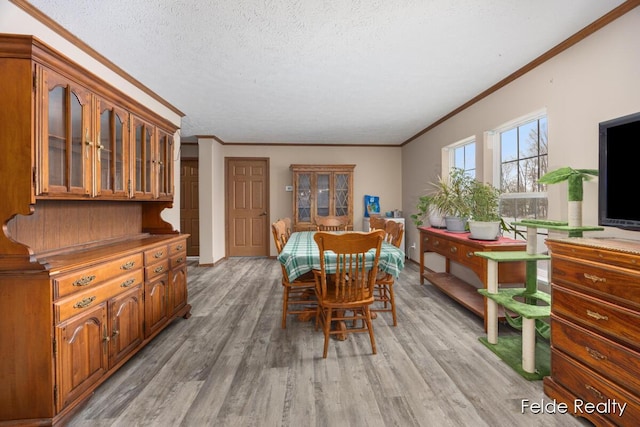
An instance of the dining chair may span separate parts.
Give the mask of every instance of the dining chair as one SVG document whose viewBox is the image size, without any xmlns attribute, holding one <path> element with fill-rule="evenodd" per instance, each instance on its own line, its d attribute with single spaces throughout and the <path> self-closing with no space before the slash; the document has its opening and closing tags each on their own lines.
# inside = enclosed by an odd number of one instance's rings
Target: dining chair
<svg viewBox="0 0 640 427">
<path fill-rule="evenodd" d="M 357 232 L 341 234 L 318 232 L 313 237 L 318 246 L 320 257 L 320 270 L 314 270 L 315 278 L 315 289 L 318 302 L 316 320 L 316 330 L 321 322 L 324 335 L 323 359 L 327 357 L 329 339 L 330 335 L 364 332 L 369 332 L 373 355 L 377 352 L 371 319 L 370 306 L 374 301 L 374 288 L 384 231 L 378 230 L 369 233 Z M 332 322 L 338 322 L 341 328 L 331 329 Z M 347 310 L 350 315 L 346 316 Z"/>
<path fill-rule="evenodd" d="M 287 239 L 291 236 L 292 232 L 292 220 L 290 217 L 289 217 L 282 218 L 282 222 L 283 220 L 285 224 L 286 234 Z"/>
<path fill-rule="evenodd" d="M 287 315 L 294 314 L 300 315 L 314 313 L 317 305 L 317 300 L 315 296 L 315 280 L 312 272 L 306 273 L 294 280 L 289 280 L 285 267 L 281 263 L 282 274 L 283 298 L 281 327 L 285 330 L 286 326 Z M 272 224 L 272 233 L 278 254 L 280 254 L 289 237 L 287 230 L 286 221 L 280 219 Z"/>
<path fill-rule="evenodd" d="M 348 231 L 349 220 L 347 216 L 319 216 L 315 218 L 315 222 L 317 231 Z"/>
<path fill-rule="evenodd" d="M 378 230 L 385 230 L 386 222 L 385 218 L 378 215 L 371 215 L 369 221 L 369 231 Z"/>
<path fill-rule="evenodd" d="M 375 302 L 371 309 L 373 313 L 384 312 L 391 312 L 392 316 L 393 326 L 397 326 L 397 320 L 395 298 L 393 286 L 395 280 L 392 274 L 381 271 L 378 271 L 376 278 L 375 289 L 374 294 Z M 400 247 L 404 231 L 404 224 L 391 220 L 385 220 L 385 241 L 397 247 Z"/>
</svg>

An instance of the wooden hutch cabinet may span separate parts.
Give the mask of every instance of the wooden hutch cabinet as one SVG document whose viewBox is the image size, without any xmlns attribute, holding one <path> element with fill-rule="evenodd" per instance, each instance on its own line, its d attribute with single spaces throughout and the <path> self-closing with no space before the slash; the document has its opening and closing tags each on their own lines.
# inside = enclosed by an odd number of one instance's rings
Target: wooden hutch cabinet
<svg viewBox="0 0 640 427">
<path fill-rule="evenodd" d="M 0 312 L 4 315 L 0 333 L 0 425 L 62 425 L 94 390 L 177 317 L 191 316 L 187 296 L 186 237 L 162 219 L 161 212 L 173 205 L 173 165 L 175 124 L 147 108 L 32 36 L 0 34 L 0 147 L 0 179 L 3 188 L 0 211 Z"/>
<path fill-rule="evenodd" d="M 306 165 L 292 164 L 290 168 L 293 174 L 293 223 L 294 231 L 315 230 L 315 218 L 321 216 L 348 216 L 350 225 L 349 229 L 353 229 L 353 172 L 356 165 Z"/>
</svg>

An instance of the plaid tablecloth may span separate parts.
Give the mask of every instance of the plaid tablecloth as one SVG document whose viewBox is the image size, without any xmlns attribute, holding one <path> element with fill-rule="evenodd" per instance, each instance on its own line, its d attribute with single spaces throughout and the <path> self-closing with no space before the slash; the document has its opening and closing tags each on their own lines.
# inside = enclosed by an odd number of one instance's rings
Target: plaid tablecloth
<svg viewBox="0 0 640 427">
<path fill-rule="evenodd" d="M 307 232 L 296 232 L 292 234 L 282 251 L 277 258 L 284 266 L 291 281 L 307 272 L 320 269 L 320 256 L 318 247 L 313 238 L 314 231 Z M 391 244 L 383 242 L 380 255 L 379 264 L 379 269 L 392 275 L 396 278 L 404 267 L 405 256 L 403 252 L 398 248 Z M 328 263 L 327 266 L 331 272 L 331 267 Z"/>
</svg>

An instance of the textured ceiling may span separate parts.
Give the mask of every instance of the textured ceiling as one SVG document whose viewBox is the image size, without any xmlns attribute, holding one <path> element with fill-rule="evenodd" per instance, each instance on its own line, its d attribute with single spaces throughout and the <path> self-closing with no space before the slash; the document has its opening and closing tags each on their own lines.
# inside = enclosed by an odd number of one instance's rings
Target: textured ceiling
<svg viewBox="0 0 640 427">
<path fill-rule="evenodd" d="M 184 113 L 181 132 L 183 139 L 198 135 L 214 135 L 226 142 L 400 144 L 622 3 L 615 0 L 297 0 L 31 0 L 33 5 Z"/>
</svg>

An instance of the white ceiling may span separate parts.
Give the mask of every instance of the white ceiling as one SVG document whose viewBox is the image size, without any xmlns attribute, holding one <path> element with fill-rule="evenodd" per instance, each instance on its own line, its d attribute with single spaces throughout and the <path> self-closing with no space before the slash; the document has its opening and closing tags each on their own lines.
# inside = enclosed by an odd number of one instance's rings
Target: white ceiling
<svg viewBox="0 0 640 427">
<path fill-rule="evenodd" d="M 623 0 L 172 0 L 30 0 L 33 5 L 184 113 L 181 135 L 184 140 L 197 135 L 214 135 L 226 142 L 367 144 L 400 144 L 619 5 Z"/>
</svg>

